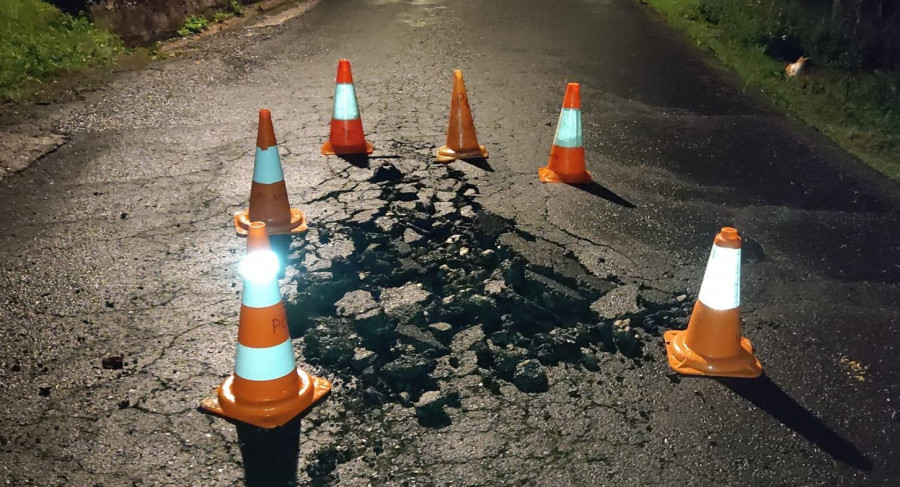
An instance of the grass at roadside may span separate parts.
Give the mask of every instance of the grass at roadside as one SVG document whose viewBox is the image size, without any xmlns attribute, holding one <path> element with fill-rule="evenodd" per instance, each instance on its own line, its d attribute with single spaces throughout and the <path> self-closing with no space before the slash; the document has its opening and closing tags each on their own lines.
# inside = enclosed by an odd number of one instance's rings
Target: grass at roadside
<svg viewBox="0 0 900 487">
<path fill-rule="evenodd" d="M 0 0 L 0 100 L 21 98 L 33 92 L 36 84 L 53 78 L 61 73 L 77 71 L 111 62 L 125 49 L 120 39 L 116 35 L 94 27 L 87 19 L 71 16 L 40 0 Z"/>
<path fill-rule="evenodd" d="M 745 90 L 761 90 L 776 103 L 788 109 L 864 162 L 896 181 L 900 181 L 900 84 L 900 72 L 854 71 L 823 66 L 813 66 L 797 78 L 787 78 L 784 72 L 785 62 L 772 59 L 766 53 L 764 47 L 750 42 L 735 29 L 713 23 L 706 18 L 698 0 L 642 0 L 662 14 L 671 25 L 684 31 L 701 47 L 712 51 L 723 64 L 735 71 L 743 79 Z"/>
</svg>

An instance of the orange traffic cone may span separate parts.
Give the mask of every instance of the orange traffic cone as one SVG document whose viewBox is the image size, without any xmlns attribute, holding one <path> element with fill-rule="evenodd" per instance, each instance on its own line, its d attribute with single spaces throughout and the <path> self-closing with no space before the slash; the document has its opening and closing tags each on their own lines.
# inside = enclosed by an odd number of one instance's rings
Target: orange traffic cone
<svg viewBox="0 0 900 487">
<path fill-rule="evenodd" d="M 290 208 L 283 172 L 269 109 L 260 109 L 259 114 L 259 123 L 252 184 L 248 211 L 240 211 L 233 216 L 237 235 L 246 236 L 251 222 L 260 221 L 266 224 L 268 233 L 274 235 L 300 233 L 308 230 L 306 216 L 298 209 Z"/>
<path fill-rule="evenodd" d="M 204 411 L 267 429 L 283 425 L 310 407 L 330 391 L 331 385 L 327 380 L 309 375 L 296 366 L 287 320 L 277 280 L 278 258 L 268 247 L 268 238 L 265 232 L 253 231 L 260 227 L 255 225 L 251 230 L 254 239 L 252 245 L 260 247 L 249 252 L 241 263 L 241 269 L 244 279 L 234 374 L 227 378 L 218 388 L 216 397 L 204 399 L 200 406 Z"/>
<path fill-rule="evenodd" d="M 324 143 L 321 149 L 322 154 L 329 155 L 371 154 L 374 149 L 373 145 L 365 140 L 349 60 L 343 59 L 339 61 L 337 73 L 334 99 L 333 116 L 331 122 L 329 140 Z"/>
<path fill-rule="evenodd" d="M 488 158 L 488 153 L 484 145 L 479 145 L 461 70 L 454 70 L 454 82 L 450 108 L 450 117 L 446 144 L 437 150 L 436 160 L 440 162 L 450 162 L 457 159 L 465 159 Z"/>
<path fill-rule="evenodd" d="M 749 378 L 758 377 L 762 372 L 761 364 L 754 355 L 750 341 L 740 335 L 740 278 L 741 240 L 735 228 L 725 227 L 716 235 L 699 294 L 686 330 L 671 330 L 664 333 L 669 365 L 681 374 Z"/>
<path fill-rule="evenodd" d="M 583 143 L 581 117 L 580 85 L 576 83 L 568 83 L 565 96 L 547 166 L 539 169 L 539 177 L 542 182 L 577 184 L 586 184 L 592 182 L 592 178 L 585 166 L 585 154 Z"/>
</svg>

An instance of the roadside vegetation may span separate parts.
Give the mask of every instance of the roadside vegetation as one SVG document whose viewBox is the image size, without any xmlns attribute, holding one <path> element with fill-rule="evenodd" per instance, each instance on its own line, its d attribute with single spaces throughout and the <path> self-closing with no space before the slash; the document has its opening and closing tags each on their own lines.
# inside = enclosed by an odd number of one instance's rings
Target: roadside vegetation
<svg viewBox="0 0 900 487">
<path fill-rule="evenodd" d="M 700 46 L 709 50 L 742 78 L 745 90 L 759 90 L 832 139 L 849 152 L 896 181 L 900 181 L 900 7 L 892 0 L 642 0 L 660 12 L 670 24 L 684 31 Z M 796 77 L 787 77 L 784 66 L 797 60 L 802 55 L 810 59 Z"/>
<path fill-rule="evenodd" d="M 209 22 L 204 16 L 199 16 L 191 15 L 186 18 L 184 26 L 178 30 L 178 34 L 184 37 L 202 32 L 208 27 Z"/>
<path fill-rule="evenodd" d="M 42 90 L 42 85 L 68 74 L 85 73 L 89 76 L 98 68 L 114 64 L 139 65 L 164 56 L 154 46 L 128 49 L 117 35 L 94 26 L 84 15 L 65 13 L 44 0 L 0 0 L 0 101 L 29 99 Z M 227 9 L 215 13 L 209 17 L 191 15 L 186 19 L 184 27 L 177 32 L 182 36 L 190 36 L 206 30 L 211 22 L 221 23 L 233 17 L 242 17 L 245 11 L 238 1 L 232 0 Z M 57 2 L 58 5 L 69 4 L 81 5 L 79 2 Z"/>
<path fill-rule="evenodd" d="M 180 36 L 185 37 L 201 33 L 209 27 L 210 19 L 204 16 L 191 15 L 186 18 L 184 26 L 177 31 Z M 216 23 L 221 23 L 233 17 L 241 17 L 244 13 L 243 7 L 236 0 L 232 0 L 226 10 L 215 12 L 210 20 Z"/>
<path fill-rule="evenodd" d="M 72 72 L 109 63 L 125 50 L 123 43 L 116 35 L 94 27 L 87 19 L 66 14 L 49 4 L 39 0 L 0 0 L 0 100 L 21 98 L 33 91 L 35 85 L 53 78 L 64 72 Z"/>
</svg>

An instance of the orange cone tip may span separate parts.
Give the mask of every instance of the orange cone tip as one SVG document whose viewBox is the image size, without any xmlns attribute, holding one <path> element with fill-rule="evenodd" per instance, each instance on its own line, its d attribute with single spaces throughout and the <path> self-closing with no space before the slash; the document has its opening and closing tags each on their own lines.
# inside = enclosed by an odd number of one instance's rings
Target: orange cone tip
<svg viewBox="0 0 900 487">
<path fill-rule="evenodd" d="M 564 97 L 563 108 L 577 109 L 581 109 L 580 88 L 580 84 L 573 82 L 567 84 L 566 92 Z"/>
<path fill-rule="evenodd" d="M 257 147 L 263 150 L 265 150 L 277 144 L 275 138 L 274 129 L 271 117 L 271 113 L 269 109 L 261 109 L 259 112 L 259 116 L 257 142 Z"/>
<path fill-rule="evenodd" d="M 686 330 L 671 330 L 664 333 L 669 365 L 676 371 L 683 374 L 694 375 L 748 378 L 758 377 L 762 372 L 762 366 L 754 354 L 749 340 L 741 336 L 740 319 L 740 279 L 741 239 L 736 229 L 724 226 L 715 238 L 698 297 Z"/>
<path fill-rule="evenodd" d="M 337 75 L 336 78 L 336 83 L 353 83 L 351 69 L 349 60 L 345 59 L 339 60 Z"/>
<path fill-rule="evenodd" d="M 247 244 L 246 251 L 249 253 L 255 250 L 267 249 L 271 249 L 270 243 L 265 223 L 256 221 L 258 222 L 251 222 L 249 225 L 247 237 Z"/>
</svg>

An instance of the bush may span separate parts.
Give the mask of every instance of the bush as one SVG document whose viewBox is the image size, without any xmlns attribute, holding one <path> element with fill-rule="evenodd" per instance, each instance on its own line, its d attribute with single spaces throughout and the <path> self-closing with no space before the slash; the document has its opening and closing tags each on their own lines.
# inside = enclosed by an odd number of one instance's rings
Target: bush
<svg viewBox="0 0 900 487">
<path fill-rule="evenodd" d="M 209 23 L 209 21 L 204 17 L 191 15 L 186 18 L 184 26 L 176 32 L 180 35 L 184 37 L 199 33 L 206 29 Z"/>
<path fill-rule="evenodd" d="M 698 11 L 705 21 L 727 29 L 744 44 L 751 47 L 759 46 L 771 57 L 784 61 L 792 61 L 801 55 L 807 55 L 818 64 L 850 69 L 900 68 L 900 12 L 894 0 L 849 0 L 827 1 L 805 0 L 699 0 Z"/>
<path fill-rule="evenodd" d="M 684 30 L 698 45 L 709 49 L 744 80 L 743 89 L 761 90 L 777 104 L 786 107 L 869 165 L 900 182 L 900 73 L 897 69 L 900 58 L 900 48 L 891 50 L 885 46 L 897 46 L 900 26 L 892 31 L 890 27 L 900 21 L 898 9 L 887 9 L 887 0 L 752 0 L 645 0 L 664 15 L 672 25 Z M 811 57 L 810 66 L 797 78 L 786 78 L 784 67 L 802 54 Z M 860 8 L 850 21 L 841 16 L 854 5 Z M 871 7 L 883 3 L 881 11 Z"/>
<path fill-rule="evenodd" d="M 113 60 L 124 48 L 120 39 L 113 34 L 94 27 L 87 19 L 63 13 L 56 8 L 39 0 L 0 0 L 0 99 L 15 98 L 21 95 L 23 87 L 30 82 L 46 80 L 63 71 L 71 71 Z"/>
<path fill-rule="evenodd" d="M 236 16 L 243 16 L 244 12 L 243 7 L 239 4 L 237 0 L 231 0 L 230 7 L 229 5 L 230 12 L 234 14 Z"/>
</svg>

